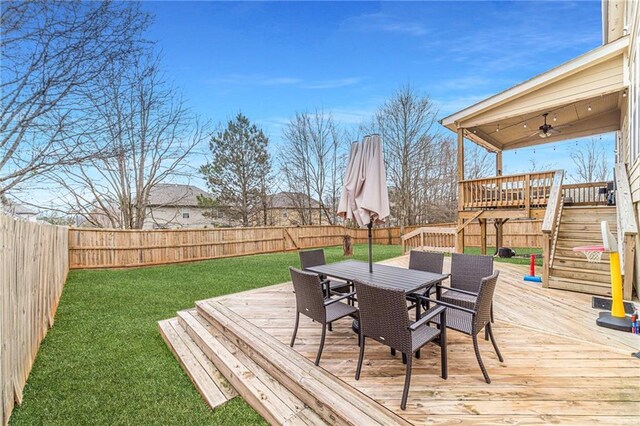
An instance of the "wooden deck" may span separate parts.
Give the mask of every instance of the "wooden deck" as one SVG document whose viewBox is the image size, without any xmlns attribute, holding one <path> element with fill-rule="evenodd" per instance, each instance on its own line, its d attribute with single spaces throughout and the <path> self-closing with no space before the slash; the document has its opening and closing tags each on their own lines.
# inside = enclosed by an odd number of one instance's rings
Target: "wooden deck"
<svg viewBox="0 0 640 426">
<path fill-rule="evenodd" d="M 338 321 L 328 335 L 320 367 L 329 373 L 411 423 L 418 424 L 544 424 L 554 423 L 579 424 L 637 424 L 640 414 L 640 360 L 631 357 L 631 353 L 640 350 L 640 338 L 635 335 L 604 330 L 594 325 L 597 311 L 591 308 L 591 296 L 543 288 L 536 284 L 523 282 L 522 277 L 526 271 L 524 267 L 496 262 L 501 274 L 495 298 L 495 336 L 505 359 L 504 363 L 499 362 L 489 343 L 481 339 L 480 350 L 493 383 L 486 385 L 475 359 L 470 339 L 455 332 L 449 333 L 449 380 L 440 379 L 439 348 L 429 344 L 423 349 L 421 359 L 415 361 L 407 408 L 404 412 L 399 408 L 405 369 L 399 355 L 391 357 L 389 349 L 372 341 L 368 342 L 361 379 L 355 382 L 354 376 L 358 353 L 357 338 L 351 330 L 349 320 Z M 295 302 L 291 285 L 287 283 L 201 302 L 199 308 L 222 305 L 283 343 L 279 350 L 287 349 L 293 327 Z M 302 317 L 294 350 L 309 360 L 314 360 L 320 336 L 320 326 Z M 384 263 L 407 267 L 409 259 L 405 256 Z M 449 267 L 446 258 L 445 271 Z"/>
</svg>

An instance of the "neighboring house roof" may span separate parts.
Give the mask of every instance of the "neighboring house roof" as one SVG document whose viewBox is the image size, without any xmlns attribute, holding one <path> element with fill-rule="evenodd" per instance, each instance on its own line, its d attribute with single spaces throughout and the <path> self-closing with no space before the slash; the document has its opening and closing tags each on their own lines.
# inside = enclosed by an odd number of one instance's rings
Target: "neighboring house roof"
<svg viewBox="0 0 640 426">
<path fill-rule="evenodd" d="M 307 209 L 309 206 L 309 201 L 308 197 L 304 194 L 299 192 L 281 192 L 269 196 L 269 202 L 270 208 L 299 208 L 303 206 Z M 311 208 L 320 208 L 320 205 L 318 201 L 314 199 L 309 200 L 311 204 Z"/>
<path fill-rule="evenodd" d="M 149 200 L 148 205 L 151 207 L 176 206 L 185 207 L 195 207 L 199 206 L 197 196 L 213 197 L 209 193 L 195 186 L 178 184 L 158 184 L 152 188 L 149 194 Z"/>
<path fill-rule="evenodd" d="M 37 215 L 37 213 L 23 205 L 6 199 L 4 199 L 0 204 L 0 208 L 7 213 L 12 215 L 21 216 L 33 216 Z"/>
</svg>

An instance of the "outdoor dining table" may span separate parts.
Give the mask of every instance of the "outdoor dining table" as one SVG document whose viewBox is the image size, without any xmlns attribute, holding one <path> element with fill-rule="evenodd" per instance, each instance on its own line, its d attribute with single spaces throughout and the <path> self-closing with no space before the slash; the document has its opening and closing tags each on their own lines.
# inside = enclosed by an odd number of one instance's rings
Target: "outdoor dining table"
<svg viewBox="0 0 640 426">
<path fill-rule="evenodd" d="M 307 271 L 334 278 L 351 282 L 356 281 L 373 284 L 390 288 L 394 288 L 403 290 L 407 296 L 413 293 L 422 292 L 431 288 L 448 278 L 450 274 L 440 274 L 393 266 L 373 264 L 373 272 L 369 272 L 369 263 L 355 260 L 347 260 L 329 264 L 315 266 L 306 268 Z M 416 321 L 420 319 L 421 315 L 421 304 L 418 300 L 416 303 Z M 359 327 L 357 320 L 354 320 L 353 328 L 356 332 Z"/>
</svg>

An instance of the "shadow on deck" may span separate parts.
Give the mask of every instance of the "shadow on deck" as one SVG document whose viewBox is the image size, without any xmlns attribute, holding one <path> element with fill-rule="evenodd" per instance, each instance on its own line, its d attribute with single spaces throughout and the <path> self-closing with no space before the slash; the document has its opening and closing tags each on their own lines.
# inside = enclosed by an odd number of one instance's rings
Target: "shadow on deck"
<svg viewBox="0 0 640 426">
<path fill-rule="evenodd" d="M 486 385 L 475 359 L 470 339 L 455 332 L 449 332 L 449 379 L 440 378 L 439 348 L 428 344 L 414 365 L 407 409 L 403 411 L 399 408 L 404 378 L 404 366 L 399 355 L 391 356 L 387 347 L 369 341 L 360 381 L 354 379 L 358 353 L 357 338 L 348 319 L 336 322 L 327 337 L 320 368 L 313 365 L 321 330 L 318 324 L 302 317 L 294 352 L 288 347 L 294 323 L 295 301 L 291 285 L 287 283 L 199 302 L 197 311 L 183 311 L 174 325 L 190 349 L 178 356 L 198 388 L 204 394 L 202 382 L 215 381 L 222 390 L 229 386 L 218 374 L 212 363 L 241 395 L 271 423 L 316 424 L 412 423 L 417 424 L 539 424 L 560 423 L 583 424 L 636 424 L 640 411 L 640 360 L 631 357 L 630 353 L 640 349 L 640 338 L 635 335 L 604 330 L 595 326 L 596 310 L 591 309 L 591 296 L 543 288 L 521 280 L 527 269 L 517 265 L 495 263 L 501 273 L 494 301 L 496 322 L 494 332 L 506 362 L 500 364 L 488 341 L 480 340 L 480 350 L 493 383 Z M 405 256 L 382 263 L 406 267 L 409 259 Z M 446 258 L 445 271 L 450 267 Z"/>
</svg>

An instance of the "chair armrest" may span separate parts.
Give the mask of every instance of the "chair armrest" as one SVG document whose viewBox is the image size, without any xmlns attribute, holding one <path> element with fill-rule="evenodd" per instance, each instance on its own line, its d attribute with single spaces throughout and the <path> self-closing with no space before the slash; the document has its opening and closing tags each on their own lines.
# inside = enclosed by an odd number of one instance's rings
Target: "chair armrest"
<svg viewBox="0 0 640 426">
<path fill-rule="evenodd" d="M 430 321 L 436 316 L 441 315 L 446 310 L 446 306 L 437 306 L 439 307 L 433 308 L 426 312 L 424 316 L 419 320 L 413 323 L 409 326 L 409 330 L 414 331 L 420 327 L 424 325 Z"/>
<path fill-rule="evenodd" d="M 471 309 L 466 308 L 445 302 L 439 300 L 433 299 L 423 296 L 418 296 L 418 300 L 419 299 L 435 303 L 435 304 L 446 307 L 458 310 L 472 314 L 476 314 L 476 311 Z"/>
<path fill-rule="evenodd" d="M 330 299 L 324 302 L 324 306 L 328 306 L 332 304 L 347 298 L 354 296 L 357 293 L 355 292 L 350 292 L 352 293 L 345 294 L 339 297 L 334 299 Z"/>
<path fill-rule="evenodd" d="M 457 292 L 460 293 L 473 296 L 478 296 L 478 293 L 465 290 L 458 289 L 456 288 L 438 285 L 435 286 L 442 288 L 443 289 L 444 289 Z"/>
</svg>

